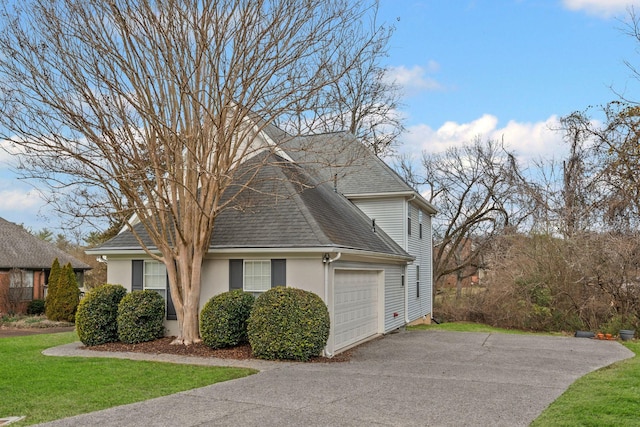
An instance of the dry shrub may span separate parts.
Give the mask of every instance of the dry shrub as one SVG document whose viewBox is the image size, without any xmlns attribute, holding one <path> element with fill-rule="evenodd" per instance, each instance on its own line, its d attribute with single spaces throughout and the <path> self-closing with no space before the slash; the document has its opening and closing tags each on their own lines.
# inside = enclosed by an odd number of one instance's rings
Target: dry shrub
<svg viewBox="0 0 640 427">
<path fill-rule="evenodd" d="M 457 298 L 452 294 L 441 294 L 436 299 L 435 313 L 445 321 L 475 321 L 506 328 L 542 331 L 600 330 L 604 329 L 613 330 L 618 327 L 636 328 L 640 314 L 640 240 L 635 236 L 626 236 L 607 234 L 583 234 L 566 240 L 543 235 L 531 236 L 512 235 L 502 237 L 485 255 L 490 267 L 482 281 L 480 291 L 466 292 Z"/>
</svg>

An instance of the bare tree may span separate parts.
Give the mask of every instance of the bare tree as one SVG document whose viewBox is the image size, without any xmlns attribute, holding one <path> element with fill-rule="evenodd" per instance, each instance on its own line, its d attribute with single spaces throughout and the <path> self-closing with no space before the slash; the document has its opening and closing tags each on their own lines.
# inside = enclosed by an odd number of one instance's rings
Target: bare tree
<svg viewBox="0 0 640 427">
<path fill-rule="evenodd" d="M 49 185 L 58 208 L 76 218 L 106 217 L 125 222 L 134 234 L 133 222 L 140 222 L 153 244 L 145 245 L 141 235 L 135 235 L 149 256 L 165 264 L 181 333 L 175 343 L 189 344 L 199 340 L 198 317 L 202 265 L 219 212 L 232 202 L 226 193 L 240 162 L 266 147 L 276 151 L 275 142 L 261 139 L 261 132 L 274 121 L 318 113 L 318 100 L 329 99 L 333 90 L 372 53 L 371 45 L 378 43 L 378 28 L 362 25 L 377 8 L 376 2 L 340 0 L 35 0 L 3 3 L 0 36 L 0 122 L 4 136 L 23 154 L 21 168 L 25 176 L 40 179 Z"/>
<path fill-rule="evenodd" d="M 529 212 L 519 199 L 518 185 L 519 175 L 513 155 L 504 149 L 500 143 L 493 141 L 482 142 L 479 137 L 472 143 L 459 148 L 454 147 L 441 154 L 423 154 L 421 174 L 410 172 L 411 168 L 404 162 L 404 175 L 413 184 L 423 189 L 428 196 L 430 202 L 437 206 L 439 213 L 434 220 L 434 278 L 436 283 L 448 275 L 455 275 L 456 279 L 457 296 L 460 294 L 463 279 L 481 268 L 485 268 L 483 253 L 490 243 L 493 237 L 515 228 L 527 217 Z"/>
<path fill-rule="evenodd" d="M 318 110 L 311 116 L 299 115 L 296 122 L 292 121 L 284 125 L 293 127 L 297 132 L 310 133 L 319 133 L 349 131 L 365 144 L 375 155 L 381 157 L 394 153 L 398 136 L 405 130 L 403 117 L 400 112 L 401 87 L 393 80 L 388 68 L 381 66 L 381 60 L 388 55 L 389 42 L 395 28 L 378 24 L 374 15 L 369 24 L 372 41 L 365 46 L 365 50 L 338 58 L 338 68 L 348 69 L 343 78 L 334 82 L 329 91 L 319 93 L 317 102 Z M 350 67 L 348 62 L 354 54 L 362 58 L 357 67 Z M 361 49 L 362 45 L 355 48 Z"/>
</svg>

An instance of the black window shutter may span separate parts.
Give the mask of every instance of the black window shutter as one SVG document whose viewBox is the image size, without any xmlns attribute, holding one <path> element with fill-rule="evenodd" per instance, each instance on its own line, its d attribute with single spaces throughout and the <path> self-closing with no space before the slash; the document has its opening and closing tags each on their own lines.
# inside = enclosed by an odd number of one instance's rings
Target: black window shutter
<svg viewBox="0 0 640 427">
<path fill-rule="evenodd" d="M 175 307 L 173 303 L 171 295 L 169 281 L 168 276 L 167 274 L 166 281 L 166 293 L 167 297 L 166 302 L 166 319 L 169 320 L 177 320 L 177 316 Z"/>
<path fill-rule="evenodd" d="M 229 290 L 243 289 L 243 259 L 229 259 Z"/>
<path fill-rule="evenodd" d="M 271 259 L 271 287 L 282 286 L 286 286 L 286 259 Z"/>
<path fill-rule="evenodd" d="M 131 291 L 139 290 L 143 289 L 144 260 L 132 260 L 132 272 Z"/>
</svg>

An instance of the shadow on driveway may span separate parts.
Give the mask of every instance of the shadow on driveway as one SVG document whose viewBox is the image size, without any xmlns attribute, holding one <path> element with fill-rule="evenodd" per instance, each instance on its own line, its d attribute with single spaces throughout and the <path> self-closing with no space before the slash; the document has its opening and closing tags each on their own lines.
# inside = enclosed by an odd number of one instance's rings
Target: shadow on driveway
<svg viewBox="0 0 640 427">
<path fill-rule="evenodd" d="M 633 353 L 617 342 L 564 337 L 432 331 L 414 331 L 392 334 L 358 348 L 350 362 L 325 364 L 288 363 L 275 366 L 256 375 L 147 401 L 65 419 L 46 424 L 50 426 L 162 426 L 169 425 L 192 426 L 328 426 L 526 426 L 533 420 L 575 380 L 587 373 L 623 359 L 633 357 Z"/>
</svg>

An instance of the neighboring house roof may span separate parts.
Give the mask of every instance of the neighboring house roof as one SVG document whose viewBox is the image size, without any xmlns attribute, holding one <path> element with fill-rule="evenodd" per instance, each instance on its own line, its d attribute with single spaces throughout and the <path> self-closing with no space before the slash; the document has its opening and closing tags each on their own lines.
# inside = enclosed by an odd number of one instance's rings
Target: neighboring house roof
<svg viewBox="0 0 640 427">
<path fill-rule="evenodd" d="M 50 269 L 56 257 L 62 266 L 71 263 L 73 269 L 80 269 L 84 270 L 91 269 L 89 265 L 75 258 L 48 242 L 42 240 L 28 233 L 23 227 L 0 218 L 0 269 L 10 269 L 15 268 L 35 270 L 46 269 Z"/>
<path fill-rule="evenodd" d="M 220 213 L 217 218 L 211 242 L 210 249 L 255 248 L 334 248 L 380 254 L 408 260 L 414 259 L 379 228 L 374 232 L 370 219 L 342 195 L 334 191 L 332 184 L 320 182 L 303 168 L 276 155 L 265 153 L 244 162 L 233 185 L 227 192 L 227 197 L 233 197 L 253 173 L 258 171 L 250 186 L 243 190 L 231 206 Z M 91 252 L 126 250 L 133 250 L 141 247 L 131 232 L 124 231 Z M 152 247 L 151 242 L 144 232 L 140 223 L 134 227 L 143 237 L 144 243 Z"/>
<path fill-rule="evenodd" d="M 346 132 L 304 136 L 291 139 L 283 144 L 285 150 L 297 163 L 313 170 L 319 180 L 333 183 L 337 190 L 349 198 L 368 197 L 377 197 L 387 195 L 404 195 L 415 199 L 417 203 L 421 204 L 428 213 L 433 214 L 437 212 L 436 208 L 425 199 L 416 191 L 382 160 L 376 156 L 351 134 Z"/>
</svg>

